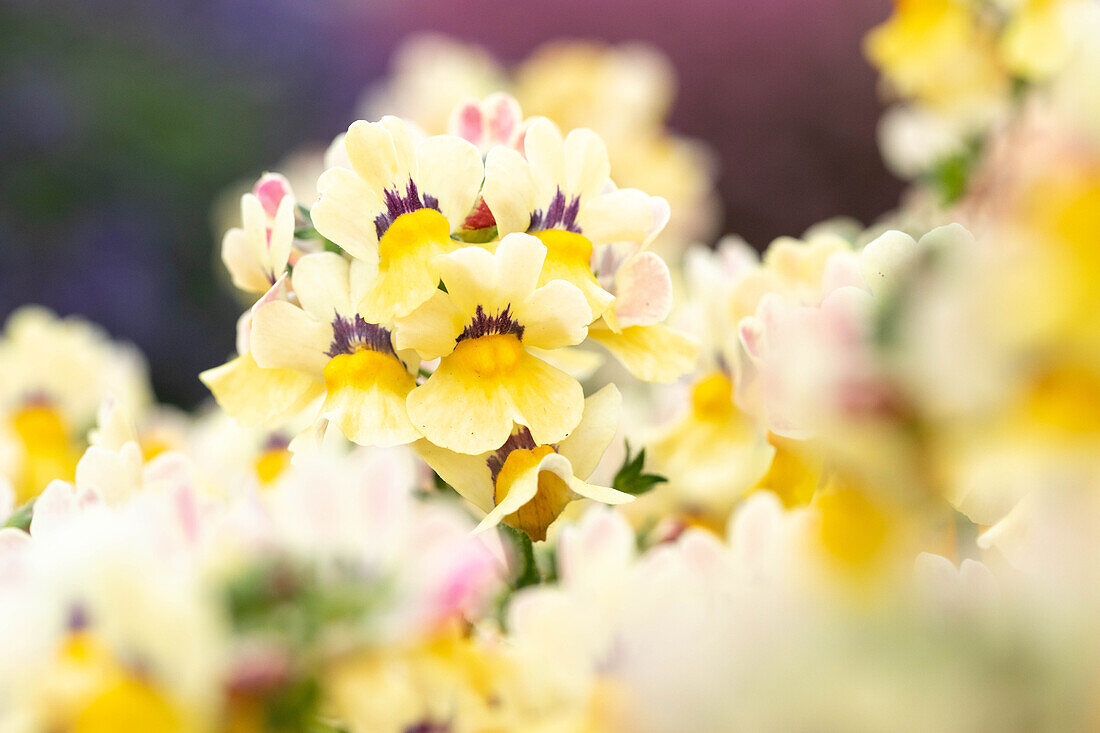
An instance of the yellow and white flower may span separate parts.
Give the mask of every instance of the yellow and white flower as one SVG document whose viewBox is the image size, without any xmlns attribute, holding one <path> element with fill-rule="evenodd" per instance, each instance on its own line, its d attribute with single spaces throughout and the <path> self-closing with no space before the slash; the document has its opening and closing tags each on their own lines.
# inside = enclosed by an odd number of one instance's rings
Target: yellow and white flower
<svg viewBox="0 0 1100 733">
<path fill-rule="evenodd" d="M 396 117 L 383 117 L 378 123 L 356 122 L 349 128 L 343 143 L 352 168 L 336 167 L 327 170 L 317 182 L 321 197 L 310 212 L 317 231 L 352 255 L 377 269 L 377 279 L 363 292 L 357 306 L 386 320 L 405 315 L 430 298 L 439 283 L 433 263 L 436 257 L 463 246 L 450 235 L 459 230 L 477 200 L 484 173 L 481 156 L 471 143 L 450 135 L 434 136 L 415 144 L 412 129 Z"/>
<path fill-rule="evenodd" d="M 494 147 L 487 156 L 483 197 L 494 218 L 500 237 L 515 232 L 527 232 L 538 238 L 548 250 L 540 281 L 541 285 L 554 279 L 565 279 L 582 291 L 595 319 L 601 317 L 615 297 L 601 286 L 592 270 L 593 246 L 622 241 L 643 242 L 652 240 L 667 218 L 667 202 L 634 189 L 615 189 L 610 179 L 610 165 L 604 142 L 592 130 L 576 129 L 563 139 L 557 127 L 547 119 L 538 119 L 530 125 L 524 137 L 524 154 L 502 146 Z"/>
<path fill-rule="evenodd" d="M 237 324 L 237 356 L 224 364 L 202 372 L 198 377 L 210 390 L 220 407 L 243 427 L 280 426 L 303 412 L 310 404 L 324 393 L 323 386 L 310 376 L 294 369 L 260 368 L 251 354 L 251 334 L 254 315 L 263 305 L 279 300 L 290 302 L 289 277 L 285 274 L 253 306 L 240 317 Z"/>
<path fill-rule="evenodd" d="M 241 199 L 241 212 L 243 228 L 232 228 L 225 235 L 222 245 L 222 258 L 235 286 L 247 292 L 264 293 L 274 285 L 285 271 L 291 256 L 295 226 L 295 199 L 287 181 L 282 175 L 267 173 L 257 182 L 251 193 L 244 194 Z"/>
<path fill-rule="evenodd" d="M 478 529 L 487 529 L 502 522 L 525 532 L 535 541 L 545 540 L 547 530 L 572 500 L 586 498 L 608 504 L 620 504 L 633 500 L 632 496 L 607 487 L 588 484 L 585 480 L 595 469 L 616 431 L 622 399 L 616 387 L 609 384 L 585 400 L 584 414 L 581 421 L 568 437 L 556 444 L 537 444 L 528 428 L 517 426 L 502 446 L 478 455 L 461 454 L 424 442 L 416 444 L 417 451 L 436 472 L 465 498 L 486 515 Z"/>
<path fill-rule="evenodd" d="M 410 393 L 407 404 L 412 423 L 431 443 L 454 451 L 474 455 L 498 448 L 506 441 L 515 423 L 527 427 L 538 444 L 556 443 L 566 437 L 581 419 L 584 399 L 579 382 L 532 353 L 531 349 L 552 350 L 582 342 L 592 315 L 582 293 L 571 283 L 557 279 L 538 287 L 547 249 L 535 237 L 513 233 L 500 242 L 494 255 L 479 247 L 468 247 L 439 258 L 435 263 L 447 292 L 439 291 L 413 313 L 396 321 L 398 349 L 415 349 L 423 360 L 442 359 L 429 379 Z"/>
<path fill-rule="evenodd" d="M 691 371 L 695 366 L 700 347 L 695 339 L 663 324 L 672 310 L 673 292 L 671 274 L 665 262 L 644 244 L 621 242 L 601 247 L 596 259 L 597 279 L 615 298 L 611 305 L 590 328 L 589 337 L 603 346 L 636 378 L 652 382 L 670 382 Z M 667 209 L 654 208 L 659 215 L 657 232 L 667 220 Z"/>
<path fill-rule="evenodd" d="M 975 5 L 965 0 L 895 0 L 895 12 L 886 22 L 872 29 L 864 39 L 865 54 L 881 72 L 888 83 L 902 96 L 916 99 L 946 113 L 964 117 L 985 116 L 1002 102 L 1008 91 L 1008 75 L 997 57 L 995 30 Z"/>
<path fill-rule="evenodd" d="M 256 308 L 252 323 L 251 352 L 258 365 L 266 369 L 288 369 L 307 375 L 315 382 L 324 385 L 325 399 L 320 411 L 320 420 L 332 421 L 348 439 L 363 445 L 394 446 L 408 443 L 419 437 L 405 411 L 405 398 L 415 385 L 415 379 L 393 347 L 391 328 L 374 312 L 360 306 L 374 283 L 371 266 L 359 260 L 348 261 L 336 253 L 313 253 L 300 259 L 291 279 L 300 306 L 279 299 Z"/>
<path fill-rule="evenodd" d="M 60 319 L 45 309 L 29 305 L 10 315 L 0 340 L 0 418 L 0 474 L 12 482 L 19 504 L 35 497 L 53 479 L 71 480 L 85 444 L 84 435 L 95 419 L 100 402 L 110 399 L 137 417 L 151 401 L 151 390 L 142 356 L 131 346 L 111 342 L 104 331 L 77 318 Z"/>
</svg>

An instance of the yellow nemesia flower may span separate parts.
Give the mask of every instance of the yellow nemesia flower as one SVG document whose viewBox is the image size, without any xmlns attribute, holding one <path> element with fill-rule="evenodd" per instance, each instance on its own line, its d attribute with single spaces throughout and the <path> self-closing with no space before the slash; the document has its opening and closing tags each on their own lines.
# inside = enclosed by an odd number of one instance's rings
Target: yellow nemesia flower
<svg viewBox="0 0 1100 733">
<path fill-rule="evenodd" d="M 409 443 L 419 437 L 405 411 L 405 398 L 415 385 L 415 379 L 393 348 L 390 329 L 377 314 L 355 305 L 366 301 L 361 295 L 375 287 L 377 280 L 370 277 L 372 268 L 360 261 L 349 262 L 336 253 L 316 253 L 303 256 L 294 269 L 292 283 L 301 307 L 279 300 L 261 305 L 253 316 L 251 350 L 257 364 L 266 369 L 288 369 L 301 372 L 324 385 L 325 398 L 319 418 L 333 422 L 348 439 L 363 445 L 391 446 Z"/>
<path fill-rule="evenodd" d="M 701 377 L 691 389 L 691 410 L 650 447 L 657 471 L 669 478 L 669 485 L 659 487 L 654 493 L 673 497 L 678 509 L 709 517 L 716 524 L 722 524 L 737 501 L 762 480 L 776 452 L 766 440 L 765 432 L 733 403 L 733 382 L 725 372 L 715 371 Z"/>
<path fill-rule="evenodd" d="M 317 231 L 353 256 L 377 268 L 378 276 L 356 305 L 387 320 L 407 314 L 429 298 L 440 281 L 432 263 L 437 256 L 463 246 L 449 235 L 460 228 L 476 201 L 484 174 L 482 158 L 473 144 L 454 136 L 442 135 L 429 138 L 414 146 L 412 130 L 400 119 L 387 116 L 377 123 L 355 122 L 349 129 L 343 143 L 352 168 L 335 167 L 326 171 L 317 182 L 321 197 L 310 213 Z"/>
<path fill-rule="evenodd" d="M 614 190 L 609 181 L 610 167 L 604 142 L 592 130 L 576 129 L 564 138 L 553 123 L 544 118 L 530 124 L 524 139 L 525 157 L 515 150 L 501 146 L 493 148 L 487 156 L 483 197 L 495 220 L 501 236 L 516 232 L 527 232 L 537 237 L 546 247 L 547 253 L 539 285 L 555 279 L 567 280 L 582 291 L 595 320 L 612 304 L 613 296 L 600 286 L 592 269 L 593 248 L 600 244 L 621 241 L 650 241 L 664 223 L 661 212 L 667 205 L 635 189 Z"/>
<path fill-rule="evenodd" d="M 514 233 L 500 242 L 494 255 L 479 247 L 468 247 L 442 257 L 436 263 L 447 291 L 439 291 L 413 313 L 396 321 L 398 349 L 415 349 L 425 361 L 441 357 L 439 366 L 426 383 L 414 389 L 407 399 L 408 413 L 414 425 L 431 443 L 460 453 L 479 454 L 500 447 L 509 436 L 514 423 L 526 426 L 539 445 L 563 440 L 582 418 L 583 392 L 578 381 L 532 354 L 529 348 L 552 350 L 582 342 L 592 315 L 581 292 L 570 283 L 558 280 L 536 288 L 547 249 L 534 237 Z"/>
<path fill-rule="evenodd" d="M 184 733 L 198 729 L 188 721 L 185 714 L 148 681 L 121 666 L 106 647 L 86 631 L 74 631 L 62 644 L 44 693 L 51 699 L 46 713 L 47 729 L 65 730 L 74 733 L 145 733 L 151 731 L 162 733 Z"/>
<path fill-rule="evenodd" d="M 73 480 L 77 463 L 82 452 L 65 420 L 56 409 L 45 403 L 29 403 L 10 416 L 10 425 L 22 448 L 14 481 L 17 502 L 23 503 L 37 496 L 52 480 L 59 479 L 67 481 Z"/>
<path fill-rule="evenodd" d="M 632 500 L 633 496 L 605 487 L 588 484 L 584 481 L 594 470 L 616 432 L 621 404 L 621 397 L 616 387 L 610 384 L 586 399 L 582 419 L 569 436 L 556 445 L 538 445 L 527 428 L 517 427 L 500 448 L 477 455 L 459 454 L 422 441 L 415 446 L 418 452 L 433 469 L 465 498 L 486 514 L 478 529 L 489 528 L 501 522 L 526 532 L 534 541 L 545 540 L 547 529 L 574 499 L 587 498 L 609 504 L 621 504 Z"/>
<path fill-rule="evenodd" d="M 1058 71 L 1068 58 L 1073 49 L 1066 9 L 1081 0 L 1022 0 L 1019 7 L 1011 15 L 1001 37 L 1000 48 L 1005 63 L 1012 72 L 1027 80 L 1039 80 L 1048 78 Z"/>
<path fill-rule="evenodd" d="M 867 56 L 900 95 L 915 98 L 936 107 L 956 109 L 971 107 L 977 102 L 1002 98 L 1007 91 L 1007 76 L 998 65 L 992 30 L 984 26 L 976 11 L 963 0 L 895 0 L 895 12 L 886 22 L 872 29 L 865 39 L 864 48 Z"/>
</svg>

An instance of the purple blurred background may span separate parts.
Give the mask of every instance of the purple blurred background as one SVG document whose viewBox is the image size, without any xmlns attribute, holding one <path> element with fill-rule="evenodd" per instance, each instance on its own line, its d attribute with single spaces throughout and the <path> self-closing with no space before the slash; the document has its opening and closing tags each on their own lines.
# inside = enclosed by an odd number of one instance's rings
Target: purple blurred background
<svg viewBox="0 0 1100 733">
<path fill-rule="evenodd" d="M 873 73 L 860 56 L 860 37 L 889 13 L 889 0 L 769 0 L 765 2 L 642 0 L 593 3 L 585 0 L 533 4 L 492 0 L 358 0 L 5 0 L 0 7 L 0 320 L 21 303 L 38 302 L 64 313 L 82 313 L 147 352 L 160 398 L 188 406 L 206 397 L 196 373 L 223 361 L 233 349 L 234 323 L 240 309 L 216 272 L 210 206 L 226 185 L 255 176 L 303 143 L 329 139 L 350 123 L 363 88 L 385 73 L 389 53 L 411 32 L 434 30 L 484 45 L 505 61 L 516 62 L 546 40 L 562 37 L 647 41 L 666 51 L 677 68 L 681 86 L 671 123 L 679 132 L 706 140 L 721 156 L 720 190 L 725 210 L 724 231 L 738 232 L 760 247 L 779 234 L 797 234 L 816 221 L 843 213 L 868 222 L 895 204 L 901 187 L 881 166 L 873 132 L 880 110 Z"/>
</svg>

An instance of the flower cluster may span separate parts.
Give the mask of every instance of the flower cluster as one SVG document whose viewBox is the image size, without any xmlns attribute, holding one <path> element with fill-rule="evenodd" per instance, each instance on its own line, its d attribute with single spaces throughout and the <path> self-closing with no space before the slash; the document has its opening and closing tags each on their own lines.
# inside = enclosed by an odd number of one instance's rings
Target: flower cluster
<svg viewBox="0 0 1100 733">
<path fill-rule="evenodd" d="M 630 495 L 583 482 L 611 438 L 618 415 L 618 394 L 612 384 L 603 398 L 586 400 L 574 375 L 593 354 L 574 350 L 591 336 L 641 380 L 672 381 L 693 367 L 695 343 L 663 325 L 673 302 L 669 266 L 647 247 L 668 221 L 668 203 L 638 190 L 615 187 L 605 145 L 593 131 L 577 128 L 565 136 L 545 117 L 520 122 L 516 101 L 499 95 L 455 117 L 465 119 L 464 134 L 421 137 L 407 122 L 391 116 L 374 123 L 358 121 L 335 143 L 340 159 L 316 183 L 321 195 L 298 227 L 294 199 L 285 178 L 268 173 L 241 199 L 245 228 L 229 230 L 222 253 L 236 285 L 261 295 L 241 320 L 237 358 L 202 375 L 223 408 L 243 423 L 273 428 L 305 411 L 314 419 L 295 440 L 318 442 L 331 427 L 358 445 L 385 447 L 411 445 L 436 469 L 470 458 L 489 473 L 452 483 L 494 522 L 503 520 L 539 540 L 572 498 L 586 497 L 612 503 L 628 502 Z M 566 446 L 581 443 L 589 455 L 571 465 Z M 584 427 L 612 425 L 593 436 Z"/>
<path fill-rule="evenodd" d="M 11 315 L 0 344 L 0 732 L 423 733 L 805 730 L 1072 731 L 1098 728 L 1100 488 L 1100 37 L 1092 1 L 899 0 L 893 17 L 866 40 L 890 90 L 929 119 L 968 119 L 976 141 L 948 180 L 941 149 L 915 135 L 903 143 L 940 171 L 917 179 L 899 209 L 870 227 L 838 218 L 756 249 L 732 234 L 712 246 L 660 243 L 677 201 L 616 185 L 622 141 L 661 136 L 668 91 L 663 64 L 638 49 L 567 45 L 541 50 L 509 76 L 483 53 L 435 39 L 405 49 L 394 78 L 371 98 L 405 114 L 355 123 L 332 143 L 314 180 L 267 172 L 240 200 L 240 225 L 227 232 L 220 251 L 232 282 L 253 302 L 238 321 L 236 357 L 201 374 L 217 402 L 189 415 L 153 403 L 140 357 L 88 324 L 31 307 Z"/>
</svg>

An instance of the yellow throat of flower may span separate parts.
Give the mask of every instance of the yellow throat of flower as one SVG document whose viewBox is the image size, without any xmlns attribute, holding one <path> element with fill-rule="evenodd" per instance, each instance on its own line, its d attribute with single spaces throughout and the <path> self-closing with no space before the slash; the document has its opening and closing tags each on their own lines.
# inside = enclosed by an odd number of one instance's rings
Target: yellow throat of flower
<svg viewBox="0 0 1100 733">
<path fill-rule="evenodd" d="M 584 267 L 589 270 L 593 247 L 591 240 L 579 233 L 555 229 L 549 229 L 533 233 L 547 247 L 547 261 L 555 263 Z"/>
<path fill-rule="evenodd" d="M 460 341 L 448 359 L 466 373 L 472 373 L 483 379 L 499 378 L 512 373 L 521 362 L 524 349 L 518 337 L 513 334 L 493 334 Z"/>
<path fill-rule="evenodd" d="M 377 386 L 396 387 L 412 380 L 411 375 L 394 355 L 368 349 L 360 349 L 350 354 L 340 354 L 332 358 L 324 367 L 324 378 L 326 390 L 330 395 L 344 388 L 350 387 L 355 389 L 366 390 Z"/>
<path fill-rule="evenodd" d="M 735 410 L 732 397 L 733 389 L 732 381 L 723 371 L 715 371 L 703 377 L 694 385 L 691 395 L 691 402 L 694 416 L 698 419 L 706 421 L 717 421 L 727 419 L 733 415 Z"/>
<path fill-rule="evenodd" d="M 160 733 L 181 733 L 189 729 L 180 713 L 166 698 L 147 682 L 118 664 L 108 649 L 85 631 L 71 633 L 62 646 L 52 683 L 56 694 L 51 696 L 49 716 L 58 729 L 78 733 L 144 733 L 151 730 Z"/>
<path fill-rule="evenodd" d="M 538 486 L 536 495 L 515 513 L 506 516 L 503 522 L 524 532 L 535 541 L 544 540 L 549 526 L 561 513 L 574 497 L 573 493 L 561 478 L 549 471 L 541 471 L 538 476 Z M 496 478 L 493 502 L 498 505 L 505 499 L 518 477 L 538 465 L 542 458 L 555 451 L 552 446 L 539 446 L 533 449 L 515 449 L 508 455 Z"/>
<path fill-rule="evenodd" d="M 386 269 L 392 261 L 399 259 L 420 249 L 426 245 L 435 246 L 445 245 L 450 242 L 450 226 L 445 217 L 438 211 L 427 207 L 399 215 L 386 230 L 379 241 L 379 269 Z"/>
<path fill-rule="evenodd" d="M 20 409 L 11 416 L 10 425 L 22 446 L 23 452 L 19 472 L 15 479 L 15 487 L 18 502 L 22 503 L 34 498 L 54 479 L 70 481 L 74 478 L 76 464 L 80 457 L 80 451 L 64 419 L 56 409 L 44 404 L 30 404 Z"/>
<path fill-rule="evenodd" d="M 254 463 L 254 469 L 257 477 L 263 486 L 271 485 L 282 473 L 290 463 L 291 455 L 289 450 L 283 446 L 275 446 L 267 449 L 257 457 Z"/>
</svg>

